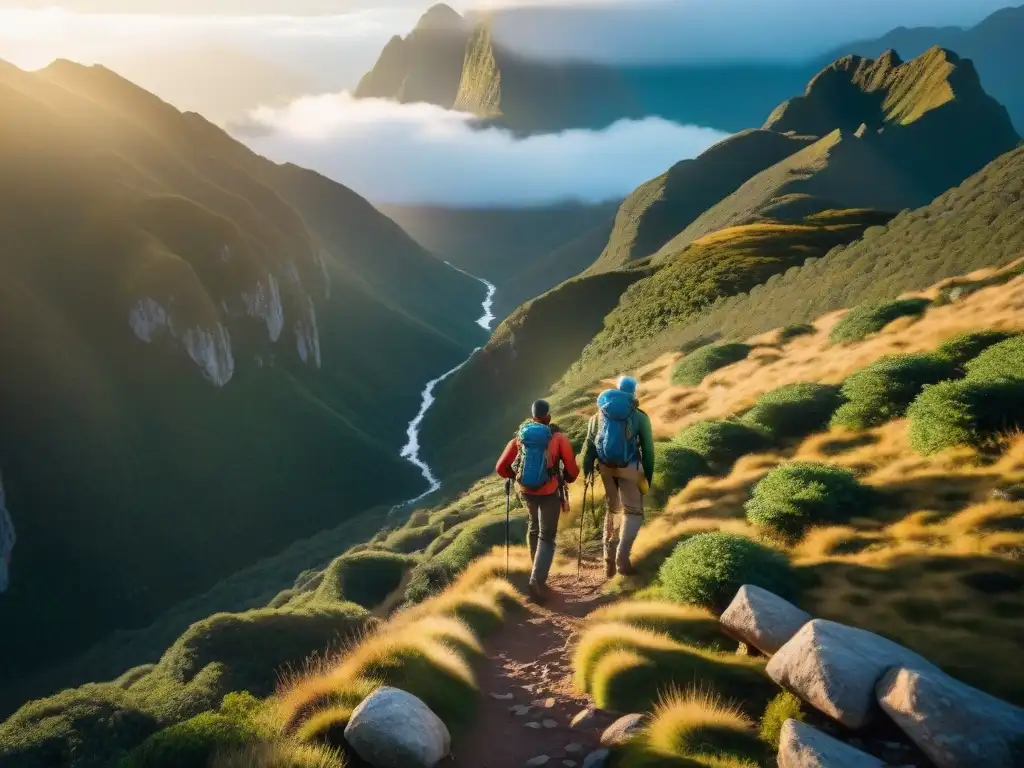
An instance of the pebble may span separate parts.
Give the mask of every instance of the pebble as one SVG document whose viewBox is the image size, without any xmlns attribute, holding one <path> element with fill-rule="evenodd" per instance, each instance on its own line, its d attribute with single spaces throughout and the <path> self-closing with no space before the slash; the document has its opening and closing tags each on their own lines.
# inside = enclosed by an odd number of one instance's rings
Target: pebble
<svg viewBox="0 0 1024 768">
<path fill-rule="evenodd" d="M 532 707 L 525 705 L 514 705 L 509 708 L 509 712 L 517 716 L 524 716 L 528 714 L 532 711 Z"/>
<path fill-rule="evenodd" d="M 575 768 L 577 765 L 576 761 L 567 759 L 562 761 L 562 765 L 568 768 Z"/>
<path fill-rule="evenodd" d="M 556 728 L 558 724 L 556 720 L 546 719 L 542 723 L 543 727 L 547 729 L 551 729 Z"/>
<path fill-rule="evenodd" d="M 528 728 L 535 729 L 539 729 L 542 727 L 540 723 L 536 722 L 528 722 L 523 725 Z"/>
<path fill-rule="evenodd" d="M 514 699 L 513 694 L 509 693 L 501 694 L 492 692 L 489 696 L 493 699 L 501 701 L 507 701 Z"/>
<path fill-rule="evenodd" d="M 528 768 L 546 765 L 549 761 L 550 757 L 546 755 L 540 755 L 527 761 L 524 765 Z"/>
<path fill-rule="evenodd" d="M 590 753 L 585 760 L 583 764 L 583 768 L 605 768 L 608 764 L 611 754 L 610 750 L 605 748 Z"/>
<path fill-rule="evenodd" d="M 571 743 L 565 747 L 565 751 L 570 754 L 577 754 L 583 750 L 583 745 L 578 743 Z"/>
</svg>

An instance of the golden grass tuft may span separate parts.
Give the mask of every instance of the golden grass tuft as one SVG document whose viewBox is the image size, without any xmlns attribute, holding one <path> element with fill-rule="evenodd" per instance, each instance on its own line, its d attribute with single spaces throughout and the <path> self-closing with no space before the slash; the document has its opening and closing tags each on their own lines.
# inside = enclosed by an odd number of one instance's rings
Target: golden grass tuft
<svg viewBox="0 0 1024 768">
<path fill-rule="evenodd" d="M 210 768 L 345 768 L 346 762 L 341 753 L 326 746 L 288 741 L 273 741 L 254 744 L 239 750 L 216 755 L 210 763 Z"/>
<path fill-rule="evenodd" d="M 588 624 L 612 623 L 625 624 L 638 628 L 665 634 L 675 640 L 702 646 L 709 646 L 721 643 L 726 639 L 715 616 L 703 608 L 661 600 L 618 601 L 595 611 L 588 618 Z"/>
</svg>

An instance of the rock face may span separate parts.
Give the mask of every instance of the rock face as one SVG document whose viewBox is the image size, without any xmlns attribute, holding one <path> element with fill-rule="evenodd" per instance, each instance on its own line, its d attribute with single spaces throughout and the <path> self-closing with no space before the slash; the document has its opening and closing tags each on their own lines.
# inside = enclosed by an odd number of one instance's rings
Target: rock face
<svg viewBox="0 0 1024 768">
<path fill-rule="evenodd" d="M 906 648 L 873 633 L 825 620 L 815 619 L 807 624 L 771 658 L 765 670 L 772 679 L 821 711 L 850 728 L 860 728 L 867 724 L 876 712 L 875 685 L 890 668 L 899 666 L 930 671 L 938 671 L 931 663 Z"/>
<path fill-rule="evenodd" d="M 938 672 L 903 668 L 895 668 L 886 673 L 877 686 L 878 700 L 882 708 L 939 768 L 1008 768 L 1021 765 L 1024 760 L 1024 710 L 1002 701 Z"/>
<path fill-rule="evenodd" d="M 613 723 L 603 732 L 600 742 L 603 747 L 615 747 L 624 743 L 636 735 L 644 727 L 646 720 L 646 715 L 633 713 L 622 717 Z"/>
<path fill-rule="evenodd" d="M 783 724 L 777 761 L 779 768 L 884 768 L 885 764 L 872 756 L 800 722 L 790 719 Z"/>
<path fill-rule="evenodd" d="M 361 758 L 376 768 L 432 768 L 449 753 L 450 735 L 446 726 L 421 700 L 409 693 L 396 688 L 382 687 L 365 699 L 354 711 L 344 733 L 346 741 Z"/>
<path fill-rule="evenodd" d="M 1 475 L 0 478 L 0 594 L 5 592 L 9 584 L 9 578 L 11 558 L 16 539 L 13 521 L 5 505 L 5 496 Z"/>
<path fill-rule="evenodd" d="M 720 619 L 723 629 L 738 641 L 754 647 L 768 655 L 773 655 L 812 619 L 811 615 L 803 611 L 792 604 L 768 591 L 753 585 L 743 585 Z"/>
</svg>

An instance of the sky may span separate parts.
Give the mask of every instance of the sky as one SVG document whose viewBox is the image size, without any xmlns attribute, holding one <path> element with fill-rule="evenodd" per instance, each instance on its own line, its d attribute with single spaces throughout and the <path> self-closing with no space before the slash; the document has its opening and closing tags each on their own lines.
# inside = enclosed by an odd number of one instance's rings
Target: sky
<svg viewBox="0 0 1024 768">
<path fill-rule="evenodd" d="M 727 135 L 711 129 L 679 125 L 656 118 L 634 121 L 623 120 L 601 131 L 574 130 L 519 139 L 499 128 L 474 129 L 471 116 L 428 105 L 404 105 L 382 100 L 353 100 L 347 93 L 303 98 L 281 109 L 258 109 L 247 126 L 245 141 L 256 151 L 268 157 L 313 168 L 378 203 L 429 203 L 467 207 L 534 205 L 569 199 L 593 202 L 620 199 L 649 178 L 658 175 L 680 159 L 695 156 Z"/>
</svg>

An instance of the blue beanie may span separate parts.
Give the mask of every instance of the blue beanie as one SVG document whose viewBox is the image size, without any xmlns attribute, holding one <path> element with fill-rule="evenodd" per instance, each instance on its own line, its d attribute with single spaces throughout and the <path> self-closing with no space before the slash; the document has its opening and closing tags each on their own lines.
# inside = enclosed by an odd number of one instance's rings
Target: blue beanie
<svg viewBox="0 0 1024 768">
<path fill-rule="evenodd" d="M 632 395 L 636 395 L 637 385 L 637 381 L 633 378 L 629 376 L 622 376 L 618 381 L 617 389 L 619 390 Z"/>
</svg>

